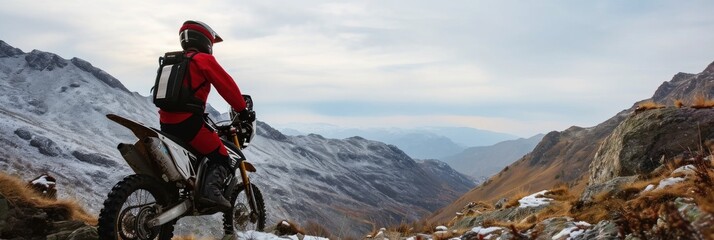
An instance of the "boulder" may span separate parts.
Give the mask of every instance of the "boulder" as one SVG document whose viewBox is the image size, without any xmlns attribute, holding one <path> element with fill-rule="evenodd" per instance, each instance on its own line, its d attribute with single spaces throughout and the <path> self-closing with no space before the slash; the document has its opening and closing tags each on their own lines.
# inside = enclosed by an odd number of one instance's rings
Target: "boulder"
<svg viewBox="0 0 714 240">
<path fill-rule="evenodd" d="M 585 202 L 592 201 L 595 196 L 602 193 L 608 193 L 613 194 L 621 188 L 621 186 L 637 181 L 638 176 L 630 176 L 628 177 L 617 177 L 602 183 L 599 183 L 588 185 L 581 195 L 580 200 Z"/>
<path fill-rule="evenodd" d="M 590 229 L 586 230 L 583 234 L 573 237 L 572 240 L 578 240 L 599 239 L 618 239 L 619 231 L 619 226 L 612 221 L 606 221 L 608 220 L 600 222 Z"/>
<path fill-rule="evenodd" d="M 34 136 L 34 138 L 30 141 L 30 145 L 37 148 L 41 154 L 49 156 L 59 156 L 62 152 L 61 150 L 55 142 L 48 138 L 41 136 Z"/>
<path fill-rule="evenodd" d="M 21 139 L 28 140 L 32 139 L 33 134 L 28 130 L 23 128 L 19 128 L 14 131 L 14 132 L 17 136 L 21 138 Z"/>
<path fill-rule="evenodd" d="M 494 206 L 496 208 L 494 209 L 499 209 L 503 208 L 508 201 L 508 198 L 502 198 L 496 202 Z"/>
<path fill-rule="evenodd" d="M 690 150 L 698 150 L 706 140 L 714 139 L 714 128 L 705 127 L 714 124 L 714 109 L 669 108 L 655 109 L 631 115 L 616 127 L 614 131 L 607 137 L 596 153 L 593 161 L 590 166 L 590 184 L 596 184 L 603 183 L 620 176 L 630 176 L 649 173 L 661 165 L 660 159 L 667 159 L 685 153 Z"/>
<path fill-rule="evenodd" d="M 119 165 L 116 161 L 109 159 L 109 157 L 103 155 L 98 153 L 88 153 L 80 151 L 73 151 L 72 154 L 75 158 L 83 162 L 99 166 L 111 168 L 118 167 Z"/>
</svg>

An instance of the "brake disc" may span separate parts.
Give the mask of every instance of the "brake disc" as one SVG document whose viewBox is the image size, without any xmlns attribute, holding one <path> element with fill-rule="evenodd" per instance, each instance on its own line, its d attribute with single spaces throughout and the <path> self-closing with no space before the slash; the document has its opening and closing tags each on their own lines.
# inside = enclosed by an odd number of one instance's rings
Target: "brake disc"
<svg viewBox="0 0 714 240">
<path fill-rule="evenodd" d="M 136 239 L 136 218 L 133 213 L 130 212 L 129 209 L 125 209 L 120 215 L 118 219 L 118 226 L 117 228 L 120 236 L 124 239 L 131 240 Z"/>
<path fill-rule="evenodd" d="M 154 207 L 148 206 L 144 206 L 139 212 L 136 217 L 135 226 L 137 238 L 143 240 L 147 240 L 154 239 L 159 234 L 159 230 L 160 226 L 154 227 L 152 228 L 148 227 L 148 222 L 156 216 L 156 211 Z"/>
<path fill-rule="evenodd" d="M 248 221 L 250 217 L 248 208 L 243 204 L 237 204 L 233 209 L 233 215 L 234 224 L 238 226 L 242 226 L 244 224 Z"/>
</svg>

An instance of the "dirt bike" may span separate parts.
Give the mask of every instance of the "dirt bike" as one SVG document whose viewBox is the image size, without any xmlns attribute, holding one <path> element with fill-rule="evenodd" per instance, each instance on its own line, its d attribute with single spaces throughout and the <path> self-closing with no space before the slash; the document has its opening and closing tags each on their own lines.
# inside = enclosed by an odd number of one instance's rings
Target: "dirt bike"
<svg viewBox="0 0 714 240">
<path fill-rule="evenodd" d="M 206 170 L 207 158 L 193 152 L 187 144 L 161 131 L 113 114 L 108 114 L 109 119 L 131 130 L 139 140 L 133 144 L 119 143 L 118 149 L 135 174 L 126 177 L 113 187 L 103 205 L 98 222 L 99 239 L 119 239 L 144 240 L 151 239 L 168 240 L 172 238 L 174 225 L 178 219 L 187 216 L 211 215 L 220 211 L 210 206 L 199 206 L 196 201 L 203 174 Z M 241 150 L 247 147 L 255 134 L 255 121 L 249 122 L 238 117 L 238 113 L 231 108 L 230 114 L 231 120 L 216 122 L 205 116 L 207 124 L 216 130 L 228 151 L 233 171 L 225 181 L 224 197 L 232 203 L 232 209 L 223 212 L 223 222 L 225 234 L 229 236 L 238 231 L 263 231 L 266 217 L 265 207 L 260 190 L 250 182 L 248 173 L 256 171 L 255 167 L 247 161 Z M 249 113 L 254 115 L 252 99 L 247 95 L 243 95 Z"/>
</svg>

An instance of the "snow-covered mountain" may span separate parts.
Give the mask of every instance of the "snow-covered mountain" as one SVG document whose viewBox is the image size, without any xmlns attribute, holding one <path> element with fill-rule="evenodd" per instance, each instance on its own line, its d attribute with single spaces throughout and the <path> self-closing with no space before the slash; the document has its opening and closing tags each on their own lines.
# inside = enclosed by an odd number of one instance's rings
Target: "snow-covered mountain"
<svg viewBox="0 0 714 240">
<path fill-rule="evenodd" d="M 404 151 L 411 157 L 419 159 L 439 159 L 459 153 L 468 147 L 481 146 L 488 146 L 502 141 L 519 138 L 513 135 L 465 127 L 427 127 L 415 129 L 403 128 L 346 128 L 330 124 L 299 124 L 295 123 L 293 124 L 283 124 L 276 126 L 283 132 L 290 135 L 305 135 L 311 133 L 319 134 L 326 137 L 333 138 L 346 138 L 354 136 L 359 136 L 367 139 L 379 141 L 395 145 Z"/>
<path fill-rule="evenodd" d="M 48 171 L 57 178 L 60 197 L 76 199 L 86 205 L 88 210 L 96 213 L 100 210 L 102 201 L 112 186 L 131 171 L 115 149 L 118 143 L 136 141 L 131 132 L 105 118 L 108 113 L 118 114 L 151 126 L 158 126 L 157 112 L 149 98 L 130 92 L 116 78 L 78 58 L 67 60 L 54 54 L 36 50 L 26 53 L 0 40 L 0 150 L 0 168 L 9 173 L 28 179 Z M 341 140 L 324 138 L 318 135 L 287 137 L 264 122 L 259 122 L 258 133 L 252 145 L 245 153 L 258 170 L 251 178 L 262 190 L 268 211 L 268 227 L 285 218 L 300 223 L 312 221 L 329 228 L 337 235 L 354 235 L 364 233 L 372 229 L 371 222 L 383 225 L 415 220 L 455 199 L 473 186 L 472 182 L 441 163 L 428 164 L 418 163 L 394 146 L 357 137 Z M 218 221 L 198 221 L 187 218 L 179 222 L 184 232 L 201 235 L 221 228 Z M 200 228 L 194 227 L 199 223 L 205 225 Z"/>
</svg>

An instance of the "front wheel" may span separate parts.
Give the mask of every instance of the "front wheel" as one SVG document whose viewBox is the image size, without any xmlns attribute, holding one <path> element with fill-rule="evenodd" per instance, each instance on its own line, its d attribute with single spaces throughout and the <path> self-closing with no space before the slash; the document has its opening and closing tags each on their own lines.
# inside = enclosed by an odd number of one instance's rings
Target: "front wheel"
<svg viewBox="0 0 714 240">
<path fill-rule="evenodd" d="M 158 227 L 150 228 L 146 223 L 158 215 L 161 208 L 166 208 L 171 200 L 172 192 L 167 191 L 166 184 L 152 177 L 145 175 L 130 175 L 115 185 L 109 194 L 100 213 L 98 221 L 98 227 L 99 239 L 116 240 L 170 240 L 173 235 L 173 221 Z"/>
<path fill-rule="evenodd" d="M 224 212 L 224 230 L 228 233 L 234 233 L 234 231 L 244 232 L 247 231 L 264 231 L 266 215 L 264 203 L 262 195 L 257 186 L 250 184 L 256 202 L 257 208 L 255 211 L 251 211 L 250 202 L 243 184 L 238 184 L 233 192 L 233 196 L 231 196 L 232 208 L 229 212 Z"/>
</svg>

